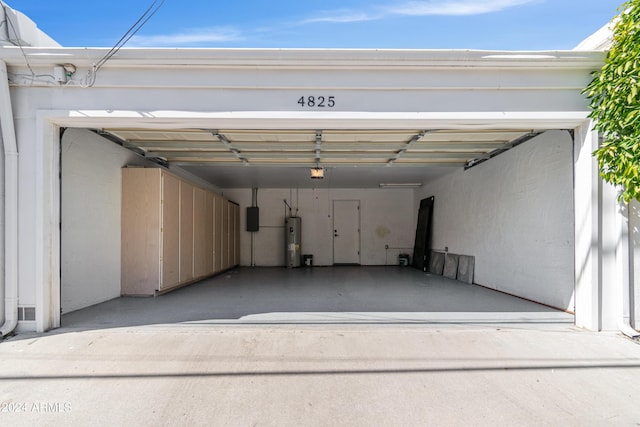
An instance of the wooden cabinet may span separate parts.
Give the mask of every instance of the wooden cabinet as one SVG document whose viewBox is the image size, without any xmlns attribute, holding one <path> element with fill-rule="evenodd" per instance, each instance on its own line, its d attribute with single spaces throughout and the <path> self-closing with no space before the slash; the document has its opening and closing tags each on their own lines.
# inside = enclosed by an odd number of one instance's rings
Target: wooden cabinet
<svg viewBox="0 0 640 427">
<path fill-rule="evenodd" d="M 218 195 L 214 195 L 214 272 L 219 272 L 224 270 L 222 261 L 223 247 L 223 211 L 224 199 Z"/>
<path fill-rule="evenodd" d="M 180 283 L 180 267 L 181 263 L 180 244 L 181 240 L 180 235 L 180 181 L 177 177 L 167 174 L 161 174 L 162 190 L 162 195 L 161 202 L 162 212 L 160 230 L 161 258 L 160 257 L 161 273 L 161 278 L 159 290 L 168 289 L 177 285 Z M 126 206 L 123 204 L 123 233 L 125 228 L 125 212 Z M 135 254 L 128 252 L 127 257 L 136 258 Z M 135 237 L 134 231 L 127 231 L 128 235 Z M 141 269 L 139 264 L 131 267 L 135 270 Z M 127 216 L 133 212 L 127 211 Z M 123 258 L 125 252 L 123 247 Z M 150 256 L 149 260 L 154 260 Z M 125 282 L 123 275 L 123 285 Z"/>
<path fill-rule="evenodd" d="M 194 278 L 193 270 L 194 256 L 193 246 L 194 242 L 194 209 L 193 205 L 194 199 L 194 186 L 187 182 L 181 180 L 180 185 L 180 276 L 180 283 L 186 283 Z"/>
<path fill-rule="evenodd" d="M 230 203 L 225 200 L 222 203 L 222 228 L 223 226 L 222 235 L 222 268 L 225 269 L 229 268 L 230 262 L 229 252 L 230 240 L 230 234 L 229 230 L 230 218 L 229 219 Z"/>
<path fill-rule="evenodd" d="M 124 168 L 122 174 L 122 275 L 121 290 L 123 295 L 154 295 L 200 279 L 238 265 L 239 261 L 237 241 L 239 236 L 238 206 L 219 195 L 197 186 L 162 169 L 156 168 Z M 234 247 L 234 254 L 230 255 L 230 247 Z"/>
<path fill-rule="evenodd" d="M 194 264 L 193 273 L 195 277 L 201 277 L 213 272 L 213 241 L 214 237 L 213 232 L 213 194 L 203 189 L 196 187 L 194 191 L 194 250 L 193 254 Z"/>
<path fill-rule="evenodd" d="M 238 265 L 240 262 L 240 232 L 239 234 L 240 226 L 240 207 L 236 204 L 232 204 L 233 208 L 233 215 L 232 217 L 233 221 L 231 225 L 231 231 L 233 234 L 233 240 L 232 260 L 231 265 Z"/>
</svg>

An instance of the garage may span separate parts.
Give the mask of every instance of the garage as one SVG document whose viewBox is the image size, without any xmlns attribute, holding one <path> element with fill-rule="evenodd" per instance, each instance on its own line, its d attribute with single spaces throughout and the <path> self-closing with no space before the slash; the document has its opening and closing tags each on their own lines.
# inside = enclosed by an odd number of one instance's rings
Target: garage
<svg viewBox="0 0 640 427">
<path fill-rule="evenodd" d="M 435 297 L 424 290 L 437 288 L 443 274 L 396 276 L 380 268 L 397 269 L 399 255 L 413 256 L 419 200 L 432 197 L 444 204 L 434 209 L 432 249 L 446 256 L 470 255 L 479 262 L 468 281 L 565 311 L 573 311 L 572 138 L 567 130 L 513 129 L 442 130 L 388 129 L 257 129 L 156 129 L 107 127 L 99 129 L 66 128 L 61 137 L 62 179 L 62 251 L 61 306 L 71 325 L 84 315 L 72 312 L 129 294 L 124 270 L 150 263 L 137 259 L 131 267 L 125 266 L 136 253 L 126 253 L 126 208 L 122 176 L 132 168 L 162 169 L 234 202 L 239 209 L 237 260 L 226 262 L 216 253 L 223 249 L 212 244 L 207 253 L 216 266 L 211 272 L 225 276 L 212 279 L 226 290 L 214 289 L 208 298 L 222 304 L 192 316 L 202 296 L 191 289 L 194 301 L 171 315 L 183 320 L 212 321 L 230 305 L 239 310 L 218 321 L 315 322 L 336 321 L 349 322 L 375 318 L 380 322 L 460 322 L 461 313 L 483 322 L 508 312 L 517 313 L 518 323 L 543 324 L 551 320 L 564 325 L 571 316 L 560 316 L 544 306 L 514 309 L 515 299 L 494 303 L 497 293 L 486 291 L 486 295 L 465 295 L 468 290 L 449 283 L 459 294 Z M 263 267 L 285 267 L 285 218 L 293 216 L 302 219 L 300 260 L 303 254 L 312 256 L 313 269 L 302 273 L 289 269 L 273 272 Z M 124 324 L 123 312 L 144 312 L 144 302 L 124 300 L 112 304 L 138 304 L 134 310 L 104 309 L 102 324 Z M 247 207 L 259 208 L 259 224 L 255 232 L 247 231 Z M 406 284 L 418 277 L 426 287 L 416 294 Z M 359 269 L 321 271 L 317 268 L 357 264 Z M 209 279 L 210 274 L 195 274 L 194 263 L 190 264 L 189 278 Z M 259 273 L 228 271 L 237 266 L 256 268 Z M 389 274 L 385 282 L 370 289 L 374 277 Z M 152 286 L 146 296 L 164 293 L 161 288 Z M 293 301 L 297 303 L 271 306 L 268 301 Z M 440 311 L 448 299 L 461 303 Z M 312 172 L 321 169 L 323 179 L 312 179 Z M 83 314 L 95 320 L 95 307 Z M 307 293 L 299 293 L 304 283 L 310 284 Z M 190 208 L 197 204 L 194 198 L 188 199 Z M 256 289 L 255 279 L 267 289 Z M 247 299 L 254 304 L 241 309 Z M 476 307 L 468 301 L 483 301 Z M 345 291 L 352 299 L 340 298 Z M 239 282 L 229 288 L 228 280 Z M 213 208 L 213 217 L 222 215 Z M 189 251 L 196 247 L 190 240 Z"/>
<path fill-rule="evenodd" d="M 309 272 L 340 268 L 339 264 L 357 265 L 370 277 L 370 268 L 397 270 L 399 255 L 413 255 L 420 201 L 434 198 L 430 249 L 449 257 L 473 257 L 473 283 L 565 312 L 575 312 L 576 325 L 597 330 L 615 327 L 620 294 L 602 292 L 607 274 L 618 275 L 616 256 L 608 258 L 601 244 L 605 221 L 617 233 L 615 191 L 599 187 L 596 166 L 590 154 L 598 144 L 581 91 L 603 59 L 600 52 L 534 52 L 321 50 L 123 49 L 99 70 L 92 69 L 91 58 L 103 56 L 101 49 L 35 48 L 30 65 L 43 73 L 59 65 L 61 56 L 73 71 L 62 85 L 28 78 L 20 50 L 6 50 L 17 139 L 20 147 L 19 300 L 21 330 L 45 330 L 59 326 L 62 316 L 118 298 L 122 293 L 122 216 L 143 217 L 123 208 L 122 169 L 158 169 L 204 194 L 203 205 L 208 207 L 207 197 L 223 197 L 235 228 L 226 230 L 228 257 L 216 264 L 214 255 L 206 257 L 214 280 L 223 280 L 235 265 L 242 269 L 279 267 L 282 274 L 294 275 L 306 269 L 284 269 L 284 219 L 293 215 L 302 218 L 300 254 L 314 257 Z M 246 212 L 251 206 L 259 209 L 259 231 L 247 231 Z M 168 299 L 179 290 L 144 301 Z M 180 284 L 210 275 L 193 274 Z M 215 242 L 201 246 L 215 252 Z M 311 174 L 322 172 L 323 179 L 313 179 Z"/>
</svg>

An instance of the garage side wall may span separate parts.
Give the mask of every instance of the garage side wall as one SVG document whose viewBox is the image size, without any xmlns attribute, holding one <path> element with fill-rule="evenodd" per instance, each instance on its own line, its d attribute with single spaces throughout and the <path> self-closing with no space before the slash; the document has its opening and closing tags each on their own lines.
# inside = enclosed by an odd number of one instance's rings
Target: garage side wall
<svg viewBox="0 0 640 427">
<path fill-rule="evenodd" d="M 61 144 L 62 164 L 61 212 L 62 216 L 61 243 L 61 303 L 63 314 L 118 297 L 121 292 L 121 202 L 122 192 L 121 167 L 128 165 L 159 167 L 156 163 L 151 162 L 120 146 L 99 136 L 89 130 L 69 128 L 64 133 Z M 215 186 L 198 178 L 179 168 L 171 168 L 171 172 L 212 190 L 219 191 Z"/>
<path fill-rule="evenodd" d="M 151 162 L 146 161 L 133 153 L 86 130 L 68 129 L 62 139 L 62 213 L 61 248 L 62 289 L 61 302 L 63 313 L 67 313 L 120 296 L 121 266 L 121 168 L 126 165 L 154 166 Z"/>
<path fill-rule="evenodd" d="M 632 289 L 632 293 L 633 325 L 636 329 L 640 329 L 640 202 L 633 200 L 629 205 L 629 237 L 630 259 L 630 281 Z"/>
<path fill-rule="evenodd" d="M 532 140 L 466 171 L 455 172 L 427 185 L 417 193 L 416 204 L 424 197 L 435 196 L 433 247 L 442 251 L 446 246 L 451 253 L 476 256 L 475 283 L 563 309 L 573 310 L 574 268 L 573 162 L 571 137 L 566 131 L 549 131 Z"/>
<path fill-rule="evenodd" d="M 5 251 L 4 253 L 5 241 L 4 237 L 5 231 L 5 185 L 4 181 L 5 177 L 4 166 L 5 163 L 3 150 L 0 150 L 0 242 L 4 242 L 0 246 L 0 301 L 4 302 L 5 292 Z M 0 322 L 4 323 L 5 319 L 5 304 L 0 302 Z"/>
<path fill-rule="evenodd" d="M 409 189 L 388 190 L 372 189 L 258 189 L 258 203 L 260 210 L 260 230 L 254 234 L 253 257 L 255 266 L 284 266 L 284 219 L 286 214 L 284 200 L 290 204 L 302 219 L 302 254 L 311 254 L 314 258 L 314 265 L 324 266 L 333 265 L 333 229 L 332 206 L 334 200 L 360 200 L 360 245 L 362 265 L 396 265 L 398 253 L 405 252 L 411 254 L 415 230 L 415 216 L 413 210 L 413 190 Z M 246 231 L 246 207 L 251 205 L 251 189 L 226 189 L 224 195 L 239 203 L 241 210 L 241 265 L 251 266 L 251 233 Z M 384 249 L 387 244 L 390 249 Z"/>
</svg>

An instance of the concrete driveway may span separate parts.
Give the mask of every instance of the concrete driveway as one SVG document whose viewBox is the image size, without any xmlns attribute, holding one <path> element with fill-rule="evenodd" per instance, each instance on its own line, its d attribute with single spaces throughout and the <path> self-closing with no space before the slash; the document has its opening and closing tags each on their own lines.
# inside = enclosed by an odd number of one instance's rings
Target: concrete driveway
<svg viewBox="0 0 640 427">
<path fill-rule="evenodd" d="M 172 425 L 183 426 L 320 426 L 531 425 L 573 425 L 577 426 L 636 425 L 640 422 L 640 346 L 616 334 L 583 332 L 570 327 L 546 329 L 468 325 L 279 325 L 162 324 L 91 330 L 61 329 L 41 335 L 20 335 L 0 343 L 0 426 Z"/>
<path fill-rule="evenodd" d="M 616 334 L 584 332 L 574 328 L 572 315 L 490 290 L 403 268 L 345 268 L 309 269 L 239 269 L 156 298 L 120 298 L 63 316 L 63 328 L 44 334 L 19 335 L 0 343 L 0 426 L 174 425 L 180 426 L 320 426 L 531 425 L 635 425 L 640 422 L 640 346 Z"/>
</svg>

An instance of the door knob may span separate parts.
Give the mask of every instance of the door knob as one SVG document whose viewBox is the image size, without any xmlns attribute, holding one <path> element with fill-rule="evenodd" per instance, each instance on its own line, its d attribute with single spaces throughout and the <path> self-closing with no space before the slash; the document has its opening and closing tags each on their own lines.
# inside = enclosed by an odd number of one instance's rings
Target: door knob
<svg viewBox="0 0 640 427">
<path fill-rule="evenodd" d="M 334 229 L 334 237 L 338 237 L 339 236 L 336 229 L 335 231 Z"/>
</svg>

